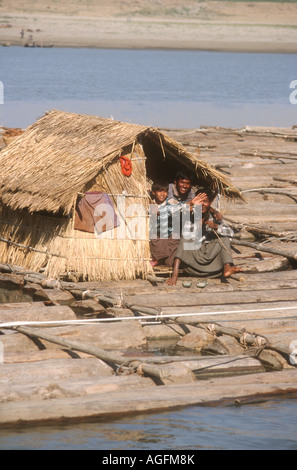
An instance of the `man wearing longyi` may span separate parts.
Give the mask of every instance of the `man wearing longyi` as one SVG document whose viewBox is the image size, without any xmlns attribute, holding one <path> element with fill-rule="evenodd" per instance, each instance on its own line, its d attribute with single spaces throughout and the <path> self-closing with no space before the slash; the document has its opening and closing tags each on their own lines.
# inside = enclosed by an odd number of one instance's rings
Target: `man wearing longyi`
<svg viewBox="0 0 297 470">
<path fill-rule="evenodd" d="M 230 238 L 233 238 L 233 231 L 222 219 L 220 214 L 213 210 L 211 204 L 215 198 L 216 194 L 210 190 L 206 189 L 202 189 L 197 192 L 196 197 L 201 196 L 202 212 L 202 231 L 201 246 L 197 249 L 187 249 L 186 245 L 188 238 L 182 237 L 175 255 L 172 276 L 167 280 L 167 284 L 172 285 L 176 285 L 178 277 L 179 269 L 182 265 L 186 272 L 192 276 L 203 277 L 219 277 L 221 274 L 224 278 L 228 278 L 233 274 L 243 271 L 234 266 L 231 250 Z M 193 239 L 195 236 L 195 230 L 197 227 L 193 226 Z"/>
</svg>

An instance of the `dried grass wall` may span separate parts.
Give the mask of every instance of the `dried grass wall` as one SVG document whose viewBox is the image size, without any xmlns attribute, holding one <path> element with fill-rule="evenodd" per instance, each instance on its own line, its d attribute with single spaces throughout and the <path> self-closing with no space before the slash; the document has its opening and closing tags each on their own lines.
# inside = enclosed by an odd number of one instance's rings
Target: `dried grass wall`
<svg viewBox="0 0 297 470">
<path fill-rule="evenodd" d="M 129 149 L 128 155 L 132 162 L 132 174 L 128 177 L 122 174 L 118 157 L 104 169 L 86 190 L 100 190 L 109 193 L 116 209 L 119 200 L 120 204 L 118 215 L 121 220 L 121 227 L 105 233 L 100 236 L 85 232 L 74 230 L 74 219 L 65 217 L 52 217 L 29 213 L 25 211 L 13 211 L 4 206 L 0 210 L 0 259 L 2 263 L 16 264 L 35 271 L 45 267 L 47 276 L 56 278 L 69 272 L 78 274 L 83 280 L 108 280 L 131 279 L 144 276 L 151 271 L 148 235 L 148 211 L 149 199 L 147 195 L 147 189 L 145 163 L 145 156 L 141 145 L 137 143 Z"/>
<path fill-rule="evenodd" d="M 142 277 L 151 272 L 148 223 L 148 210 L 150 202 L 147 191 L 146 170 L 145 166 L 146 158 L 142 146 L 137 142 L 130 149 L 122 153 L 129 157 L 132 163 L 132 174 L 128 177 L 122 174 L 118 158 L 109 164 L 98 176 L 92 189 L 100 190 L 109 194 L 116 209 L 121 226 L 102 235 L 99 240 L 95 238 L 94 243 L 93 254 L 90 253 L 91 247 L 87 234 L 76 231 L 74 236 L 80 240 L 79 245 L 84 256 L 77 260 L 78 264 L 89 253 L 90 258 L 88 263 L 90 272 L 96 271 L 96 275 L 103 279 L 133 279 L 137 276 Z M 96 242 L 100 244 L 100 254 L 96 253 Z M 71 258 L 75 258 L 74 251 Z M 85 268 L 80 266 L 81 271 Z"/>
<path fill-rule="evenodd" d="M 31 270 L 37 271 L 42 268 L 46 268 L 47 274 L 56 277 L 59 273 L 64 272 L 67 268 L 67 252 L 71 235 L 71 220 L 66 218 L 56 217 L 49 217 L 36 214 L 32 215 L 25 211 L 13 211 L 5 206 L 1 206 L 0 211 L 0 227 L 1 231 L 0 246 L 0 259 L 2 263 L 15 264 Z"/>
</svg>

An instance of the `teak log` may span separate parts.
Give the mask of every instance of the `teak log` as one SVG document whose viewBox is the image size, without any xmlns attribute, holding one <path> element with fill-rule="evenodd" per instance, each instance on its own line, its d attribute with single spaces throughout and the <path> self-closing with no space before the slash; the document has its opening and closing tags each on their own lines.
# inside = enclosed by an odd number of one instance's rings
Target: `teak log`
<svg viewBox="0 0 297 470">
<path fill-rule="evenodd" d="M 77 421 L 92 419 L 111 419 L 146 412 L 158 412 L 172 410 L 186 406 L 203 406 L 244 404 L 256 400 L 266 400 L 270 398 L 289 395 L 295 397 L 297 392 L 296 371 L 286 371 L 254 374 L 245 376 L 241 375 L 233 378 L 225 377 L 220 378 L 216 387 L 213 379 L 197 381 L 190 384 L 181 384 L 161 387 L 151 386 L 146 387 L 145 392 L 137 390 L 110 391 L 103 393 L 74 397 L 70 399 L 69 397 L 51 400 L 37 400 L 5 403 L 1 408 L 0 419 L 1 424 L 12 425 L 23 423 L 30 425 Z"/>
<path fill-rule="evenodd" d="M 231 226 L 236 229 L 241 230 L 239 229 L 244 229 L 256 235 L 262 236 L 283 237 L 290 235 L 291 232 L 287 231 L 283 232 L 278 232 L 267 229 L 263 227 L 257 227 L 249 225 L 245 223 L 240 223 L 235 221 L 231 218 L 225 216 L 225 220 L 228 221 Z"/>
<path fill-rule="evenodd" d="M 20 327 L 14 327 L 13 329 L 30 337 L 41 339 L 63 346 L 69 349 L 86 353 L 94 356 L 102 360 L 108 364 L 112 364 L 119 367 L 130 366 L 139 373 L 162 381 L 167 380 L 172 381 L 176 381 L 174 377 L 176 374 L 178 381 L 194 381 L 195 379 L 194 374 L 186 367 L 177 367 L 175 368 L 171 366 L 160 367 L 140 362 L 141 361 L 133 361 L 122 358 L 116 355 L 94 346 L 85 344 L 77 341 L 66 340 L 55 335 L 37 329 L 18 326 Z"/>
<path fill-rule="evenodd" d="M 249 247 L 254 249 L 258 251 L 261 251 L 274 254 L 280 256 L 281 256 L 293 261 L 297 261 L 297 253 L 292 253 L 285 251 L 267 247 L 260 244 L 257 244 L 249 242 L 238 240 L 233 239 L 231 242 L 232 245 L 237 245 Z"/>
<path fill-rule="evenodd" d="M 273 177 L 273 180 L 282 182 L 286 182 L 291 184 L 293 185 L 297 185 L 297 180 L 293 180 L 285 178 L 277 177 Z"/>
<path fill-rule="evenodd" d="M 46 322 L 49 321 L 53 322 L 57 320 L 57 322 L 67 320 L 76 320 L 76 316 L 71 308 L 67 306 L 56 305 L 52 306 L 46 306 L 39 302 L 29 304 L 27 303 L 14 304 L 11 306 L 4 304 L 4 308 L 0 303 L 0 324 L 8 322 L 38 321 L 42 321 Z"/>
</svg>

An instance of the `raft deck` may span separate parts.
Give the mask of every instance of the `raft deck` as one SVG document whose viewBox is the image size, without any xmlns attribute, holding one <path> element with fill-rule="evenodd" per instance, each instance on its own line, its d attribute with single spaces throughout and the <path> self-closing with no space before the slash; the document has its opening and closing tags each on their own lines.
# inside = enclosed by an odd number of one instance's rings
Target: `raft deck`
<svg viewBox="0 0 297 470">
<path fill-rule="evenodd" d="M 297 397 L 297 272 L 296 268 L 297 240 L 297 172 L 296 129 L 247 128 L 239 129 L 206 128 L 165 131 L 200 157 L 225 172 L 233 183 L 242 190 L 247 202 L 226 203 L 222 200 L 220 209 L 236 233 L 233 249 L 234 263 L 244 269 L 244 273 L 236 275 L 224 283 L 219 279 L 208 279 L 206 284 L 192 277 L 192 287 L 183 287 L 183 273 L 174 287 L 165 284 L 170 271 L 160 266 L 149 280 L 81 283 L 48 279 L 41 273 L 25 272 L 18 266 L 0 265 L 0 288 L 4 288 L 0 306 L 0 345 L 4 363 L 0 366 L 0 425 L 30 424 L 114 418 L 130 414 L 161 411 L 187 406 L 240 405 L 282 396 Z M 2 327 L 9 322 L 26 322 L 23 326 Z"/>
</svg>

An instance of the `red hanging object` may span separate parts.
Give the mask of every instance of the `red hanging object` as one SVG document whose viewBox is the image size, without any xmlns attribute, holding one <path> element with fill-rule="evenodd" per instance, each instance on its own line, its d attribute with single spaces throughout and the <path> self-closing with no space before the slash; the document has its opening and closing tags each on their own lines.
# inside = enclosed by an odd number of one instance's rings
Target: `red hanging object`
<svg viewBox="0 0 297 470">
<path fill-rule="evenodd" d="M 120 158 L 121 168 L 122 174 L 125 176 L 130 176 L 132 173 L 132 163 L 130 159 L 126 156 L 121 156 Z"/>
</svg>

